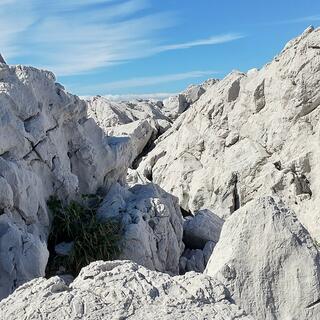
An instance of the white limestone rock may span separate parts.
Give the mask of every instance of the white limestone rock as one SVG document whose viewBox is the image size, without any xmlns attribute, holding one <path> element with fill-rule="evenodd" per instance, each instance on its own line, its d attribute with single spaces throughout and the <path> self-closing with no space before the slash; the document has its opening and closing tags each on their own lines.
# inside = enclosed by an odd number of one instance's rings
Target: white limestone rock
<svg viewBox="0 0 320 320">
<path fill-rule="evenodd" d="M 163 105 L 162 112 L 171 119 L 174 120 L 185 111 L 200 98 L 200 96 L 204 94 L 207 89 L 214 84 L 217 80 L 211 79 L 200 85 L 191 85 L 184 91 L 176 96 L 172 96 L 168 98 L 163 101 Z"/>
<path fill-rule="evenodd" d="M 145 120 L 138 120 L 131 123 L 113 127 L 105 132 L 110 136 L 115 138 L 109 138 L 109 141 L 113 139 L 117 140 L 122 137 L 123 139 L 123 143 L 128 143 L 128 157 L 130 158 L 130 162 L 132 165 L 137 158 L 143 151 L 145 147 L 155 139 L 157 132 L 154 125 L 151 121 Z"/>
<path fill-rule="evenodd" d="M 319 252 L 307 230 L 302 226 L 293 212 L 285 207 L 282 203 L 270 197 L 266 197 L 250 202 L 227 219 L 223 227 L 219 242 L 215 247 L 206 269 L 207 274 L 213 276 L 225 284 L 231 294 L 232 299 L 242 308 L 259 319 L 273 320 L 278 319 L 319 319 L 320 305 L 319 301 L 320 293 L 320 275 Z"/>
<path fill-rule="evenodd" d="M 154 124 L 154 128 L 159 131 L 160 134 L 164 132 L 167 128 L 171 126 L 171 122 L 169 118 L 164 115 L 161 109 L 162 107 L 157 102 L 146 100 L 124 101 L 118 102 L 109 100 L 105 97 L 97 96 L 88 100 L 88 111 L 90 116 L 95 119 L 102 128 L 107 131 L 111 128 L 126 124 L 139 120 L 152 120 Z"/>
<path fill-rule="evenodd" d="M 78 193 L 95 193 L 100 187 L 106 191 L 114 182 L 124 183 L 127 169 L 131 160 L 130 147 L 120 139 L 111 141 L 92 119 L 88 119 L 86 102 L 66 92 L 63 87 L 55 82 L 55 77 L 51 72 L 38 70 L 32 67 L 12 66 L 0 63 L 0 198 L 0 299 L 8 295 L 18 286 L 31 279 L 44 275 L 48 254 L 46 243 L 49 229 L 49 215 L 46 202 L 50 195 L 55 194 L 64 200 L 71 199 Z"/>
<path fill-rule="evenodd" d="M 181 212 L 176 198 L 163 191 L 159 187 L 152 184 L 144 185 L 136 185 L 129 189 L 122 187 L 118 184 L 114 184 L 98 210 L 98 216 L 104 219 L 111 218 L 119 220 L 123 227 L 122 251 L 119 259 L 129 259 L 152 270 L 175 274 L 179 274 L 179 259 L 183 251 L 184 247 L 182 240 L 183 232 L 183 221 Z"/>
<path fill-rule="evenodd" d="M 161 134 L 171 127 L 171 120 L 163 114 L 161 110 L 162 104 L 153 101 L 143 100 L 117 102 L 109 100 L 103 97 L 97 96 L 88 100 L 88 111 L 90 116 L 95 120 L 108 136 L 112 136 L 118 138 L 128 138 L 123 140 L 128 146 L 128 151 L 131 155 L 131 160 L 130 164 L 134 167 L 136 167 L 145 150 L 152 147 L 153 141 Z"/>
<path fill-rule="evenodd" d="M 36 279 L 21 286 L 9 297 L 0 302 L 0 318 L 13 320 L 28 319 L 38 320 L 42 319 L 57 320 L 62 318 L 70 320 L 81 319 L 89 319 L 93 320 L 104 319 L 182 319 L 201 319 L 231 320 L 236 319 L 247 320 L 254 319 L 230 301 L 230 297 L 224 286 L 214 279 L 205 275 L 190 273 L 184 276 L 171 277 L 165 274 L 151 271 L 131 262 L 123 261 L 104 262 L 100 261 L 91 264 L 82 270 L 78 277 L 68 286 L 61 278 L 55 277 L 48 280 L 42 278 Z"/>
<path fill-rule="evenodd" d="M 233 72 L 223 79 L 208 87 L 196 102 L 176 120 L 171 128 L 157 140 L 156 146 L 140 164 L 137 171 L 148 179 L 179 198 L 180 205 L 184 210 L 194 212 L 201 209 L 208 209 L 225 219 L 240 207 L 259 196 L 272 195 L 280 197 L 288 206 L 294 210 L 302 223 L 316 239 L 320 240 L 320 213 L 318 209 L 320 201 L 320 182 L 318 178 L 320 170 L 320 151 L 319 146 L 320 124 L 320 49 L 320 30 L 310 28 L 299 37 L 291 41 L 275 59 L 260 70 L 251 71 L 246 74 Z"/>
</svg>

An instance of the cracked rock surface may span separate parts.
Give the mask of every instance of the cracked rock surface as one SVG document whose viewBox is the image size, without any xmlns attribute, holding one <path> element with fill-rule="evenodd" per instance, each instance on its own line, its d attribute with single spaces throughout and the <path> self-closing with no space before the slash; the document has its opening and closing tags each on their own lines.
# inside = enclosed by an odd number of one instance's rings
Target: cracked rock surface
<svg viewBox="0 0 320 320">
<path fill-rule="evenodd" d="M 61 278 L 55 277 L 48 280 L 42 278 L 36 279 L 20 287 L 9 297 L 0 302 L 0 319 L 31 319 L 35 320 L 39 319 L 57 320 L 62 318 L 67 319 L 86 319 L 90 320 L 107 319 L 128 319 L 132 320 L 151 319 L 196 319 L 201 320 L 205 319 L 228 320 L 238 319 L 249 320 L 254 320 L 236 305 L 230 301 L 230 297 L 224 286 L 216 280 L 210 277 L 193 273 L 183 276 L 171 277 L 165 274 L 152 271 L 131 262 L 126 261 L 99 262 L 91 264 L 82 270 L 78 276 L 68 287 Z"/>
<path fill-rule="evenodd" d="M 179 274 L 179 259 L 184 249 L 184 245 L 182 241 L 183 231 L 183 219 L 177 199 L 164 191 L 159 187 L 153 184 L 141 185 L 136 185 L 129 189 L 125 188 L 118 184 L 114 184 L 102 203 L 98 211 L 98 215 L 102 218 L 109 218 L 118 219 L 123 227 L 122 252 L 119 258 L 131 260 L 150 269 L 168 273 L 174 275 Z"/>
<path fill-rule="evenodd" d="M 129 146 L 119 138 L 108 138 L 93 119 L 88 118 L 86 103 L 77 97 L 67 93 L 61 85 L 56 83 L 54 75 L 50 72 L 38 70 L 32 67 L 12 66 L 0 63 L 0 185 L 0 299 L 6 296 L 23 283 L 34 278 L 44 275 L 48 254 L 46 243 L 49 229 L 49 216 L 46 201 L 50 195 L 55 194 L 65 200 L 72 198 L 78 193 L 94 193 L 100 188 L 108 189 L 114 182 L 124 183 L 127 168 L 131 160 Z"/>
<path fill-rule="evenodd" d="M 260 70 L 253 69 L 246 73 L 233 72 L 221 81 L 211 83 L 206 90 L 190 108 L 177 118 L 170 129 L 156 141 L 156 147 L 143 159 L 138 168 L 139 173 L 178 198 L 183 209 L 192 212 L 202 209 L 208 209 L 225 219 L 242 206 L 259 196 L 270 195 L 277 196 L 293 209 L 303 224 L 315 238 L 320 239 L 320 213 L 317 209 L 320 202 L 320 182 L 318 178 L 320 170 L 319 154 L 320 114 L 320 49 L 320 30 L 310 27 L 300 36 L 289 42 L 278 56 Z"/>
</svg>

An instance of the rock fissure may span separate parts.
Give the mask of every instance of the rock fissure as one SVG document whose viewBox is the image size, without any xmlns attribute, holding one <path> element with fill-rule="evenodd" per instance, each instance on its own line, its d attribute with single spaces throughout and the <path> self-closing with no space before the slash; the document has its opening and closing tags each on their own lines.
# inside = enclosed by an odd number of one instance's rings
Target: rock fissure
<svg viewBox="0 0 320 320">
<path fill-rule="evenodd" d="M 317 305 L 320 304 L 320 299 L 317 300 L 309 304 L 306 308 L 308 309 L 313 308 Z M 319 48 L 320 50 L 320 47 Z"/>
</svg>

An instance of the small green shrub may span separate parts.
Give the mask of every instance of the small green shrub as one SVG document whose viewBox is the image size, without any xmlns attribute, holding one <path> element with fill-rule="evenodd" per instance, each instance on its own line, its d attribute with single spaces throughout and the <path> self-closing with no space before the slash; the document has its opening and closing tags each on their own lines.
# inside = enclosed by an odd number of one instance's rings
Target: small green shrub
<svg viewBox="0 0 320 320">
<path fill-rule="evenodd" d="M 94 261 L 101 260 L 111 260 L 116 258 L 120 252 L 120 244 L 121 227 L 118 222 L 112 221 L 100 222 L 96 216 L 96 212 L 101 200 L 98 196 L 85 195 L 82 202 L 71 201 L 68 205 L 64 205 L 60 200 L 55 197 L 51 197 L 47 203 L 53 217 L 51 230 L 48 241 L 50 256 L 47 268 L 47 275 L 51 276 L 57 273 L 58 269 L 62 266 L 67 273 L 77 276 L 81 269 L 83 267 Z M 73 248 L 68 256 L 59 256 L 55 253 L 54 249 L 56 245 L 62 242 L 70 242 L 74 242 Z"/>
</svg>

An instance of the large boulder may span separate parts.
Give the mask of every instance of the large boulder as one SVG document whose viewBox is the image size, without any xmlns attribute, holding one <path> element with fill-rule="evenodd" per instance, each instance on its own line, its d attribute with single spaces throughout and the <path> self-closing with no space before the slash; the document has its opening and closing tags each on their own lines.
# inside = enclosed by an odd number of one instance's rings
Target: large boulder
<svg viewBox="0 0 320 320">
<path fill-rule="evenodd" d="M 291 319 L 319 319 L 320 307 L 320 258 L 318 250 L 307 230 L 302 226 L 293 212 L 285 207 L 282 203 L 269 196 L 250 202 L 227 219 L 222 229 L 220 239 L 213 252 L 206 269 L 206 274 L 213 276 L 226 285 L 233 299 L 238 305 L 258 319 L 274 320 Z"/>
<path fill-rule="evenodd" d="M 176 120 L 171 129 L 159 138 L 155 147 L 140 164 L 138 169 L 139 173 L 179 198 L 180 204 L 184 210 L 194 212 L 201 209 L 209 209 L 224 219 L 254 198 L 265 195 L 279 196 L 290 208 L 294 209 L 302 223 L 306 226 L 313 236 L 320 240 L 320 213 L 318 209 L 320 201 L 320 182 L 318 178 L 320 170 L 319 156 L 320 110 L 320 29 L 308 28 L 302 35 L 288 43 L 281 53 L 260 70 L 253 69 L 247 73 L 233 72 L 224 79 L 210 85 L 195 103 Z"/>
<path fill-rule="evenodd" d="M 229 319 L 254 320 L 229 300 L 230 296 L 222 284 L 210 277 L 193 273 L 183 276 L 171 277 L 165 274 L 148 270 L 136 264 L 127 261 L 101 262 L 94 263 L 83 269 L 79 275 L 69 286 L 58 276 L 47 280 L 43 278 L 36 279 L 20 287 L 9 297 L 0 303 L 0 318 L 13 320 L 28 319 L 38 320 L 43 319 L 57 320 L 63 318 L 68 320 L 83 319 L 97 320 L 102 319 L 183 319 L 214 319 L 218 320 Z"/>
<path fill-rule="evenodd" d="M 118 219 L 123 227 L 122 252 L 119 259 L 129 259 L 137 263 L 150 269 L 173 274 L 179 274 L 179 259 L 183 251 L 184 247 L 182 240 L 183 232 L 183 220 L 177 199 L 164 191 L 159 187 L 153 184 L 141 185 L 136 185 L 129 189 L 123 187 L 116 183 L 110 190 L 98 211 L 98 216 L 103 219 Z"/>
</svg>

